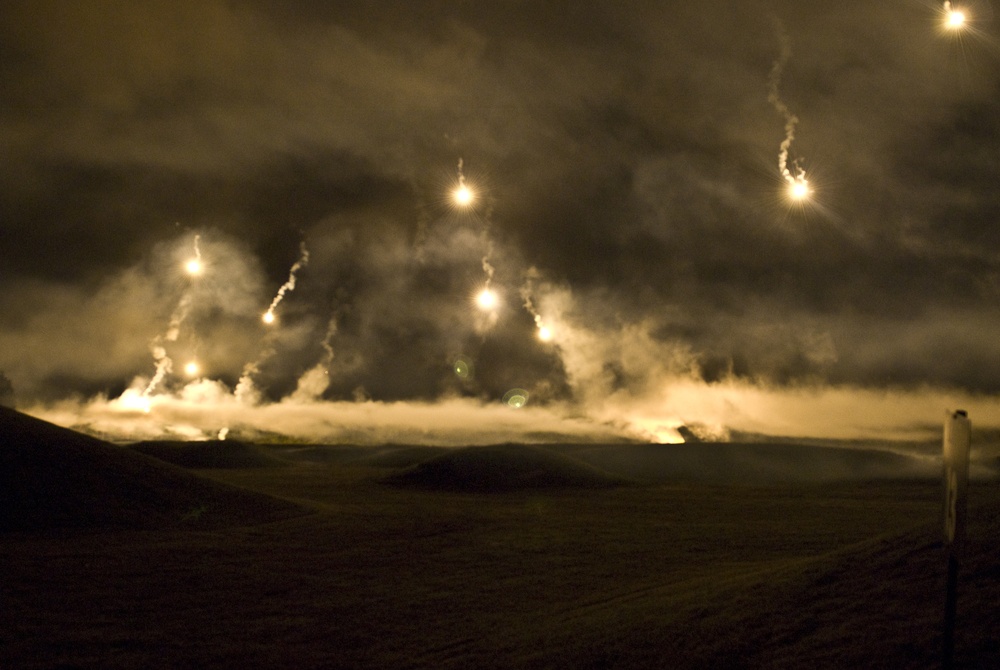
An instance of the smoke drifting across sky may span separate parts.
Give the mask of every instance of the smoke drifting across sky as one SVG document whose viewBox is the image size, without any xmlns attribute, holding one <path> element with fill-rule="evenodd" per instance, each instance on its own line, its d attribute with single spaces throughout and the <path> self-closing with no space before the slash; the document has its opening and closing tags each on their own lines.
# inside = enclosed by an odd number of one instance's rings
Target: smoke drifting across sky
<svg viewBox="0 0 1000 670">
<path fill-rule="evenodd" d="M 942 5 L 918 0 L 824 4 L 753 0 L 716 6 L 681 2 L 415 2 L 161 2 L 13 0 L 0 9 L 0 140 L 8 168 L 0 176 L 0 368 L 13 383 L 19 406 L 72 423 L 94 424 L 125 413 L 144 436 L 155 427 L 210 437 L 229 424 L 251 426 L 229 396 L 247 362 L 260 361 L 253 381 L 276 433 L 332 436 L 339 421 L 371 439 L 431 441 L 436 427 L 461 426 L 441 441 L 595 437 L 674 439 L 679 424 L 786 434 L 893 436 L 937 425 L 946 407 L 967 406 L 978 425 L 997 425 L 1000 364 L 995 335 L 1000 329 L 1000 64 L 991 2 L 969 2 L 969 29 L 960 35 L 941 30 Z M 165 331 L 183 295 L 190 298 L 183 326 L 167 352 L 175 362 L 197 357 L 203 380 L 187 380 L 176 365 L 148 414 L 115 408 L 114 398 L 149 381 L 155 369 L 149 346 Z M 775 164 L 787 128 L 769 100 L 770 78 L 781 61 L 781 100 L 796 112 L 795 151 L 809 157 L 810 201 L 791 207 Z M 270 329 L 259 320 L 305 241 L 311 254 Z M 481 286 L 486 252 L 501 301 L 494 323 L 478 314 L 472 298 Z M 469 210 L 449 201 L 459 158 L 466 181 L 481 195 Z M 196 234 L 205 269 L 197 279 L 183 273 Z M 530 283 L 531 305 L 554 337 L 540 342 L 522 291 Z M 499 403 L 512 387 L 528 391 L 528 407 L 516 411 Z M 459 356 L 473 365 L 466 377 L 453 373 Z M 209 387 L 200 407 L 184 399 Z"/>
</svg>

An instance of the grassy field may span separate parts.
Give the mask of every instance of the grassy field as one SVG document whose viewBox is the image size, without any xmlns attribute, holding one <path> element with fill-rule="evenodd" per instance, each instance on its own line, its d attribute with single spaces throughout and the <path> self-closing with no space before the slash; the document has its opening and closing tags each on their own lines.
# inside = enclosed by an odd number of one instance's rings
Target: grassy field
<svg viewBox="0 0 1000 670">
<path fill-rule="evenodd" d="M 399 668 L 938 668 L 945 566 L 940 540 L 940 484 L 926 479 L 753 484 L 678 481 L 576 488 L 537 486 L 497 491 L 434 490 L 434 479 L 402 486 L 397 474 L 443 454 L 437 449 L 251 447 L 232 449 L 232 462 L 184 472 L 210 486 L 205 491 L 278 497 L 280 513 L 258 522 L 235 516 L 225 503 L 185 501 L 183 519 L 141 527 L 51 528 L 0 534 L 0 667 Z M 1000 495 L 994 482 L 973 486 L 969 553 L 963 563 L 956 654 L 957 667 L 1000 667 Z M 507 447 L 490 457 L 495 469 L 518 460 L 519 447 Z M 534 455 L 530 481 L 544 480 Z M 559 459 L 546 459 L 541 466 L 559 469 Z"/>
</svg>

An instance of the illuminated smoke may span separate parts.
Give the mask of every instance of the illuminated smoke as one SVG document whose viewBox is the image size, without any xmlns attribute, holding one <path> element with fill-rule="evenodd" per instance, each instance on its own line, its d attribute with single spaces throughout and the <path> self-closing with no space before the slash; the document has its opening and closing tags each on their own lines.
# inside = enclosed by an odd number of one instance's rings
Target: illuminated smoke
<svg viewBox="0 0 1000 670">
<path fill-rule="evenodd" d="M 482 268 L 486 277 L 485 281 L 485 285 L 488 289 L 493 279 L 495 269 L 489 260 L 492 252 L 492 241 L 487 240 L 487 252 L 482 261 Z"/>
<path fill-rule="evenodd" d="M 329 369 L 335 356 L 334 350 L 332 346 L 332 338 L 337 334 L 337 315 L 334 315 L 329 322 L 326 334 L 322 342 L 324 354 L 318 363 L 304 373 L 297 381 L 297 387 L 291 396 L 291 401 L 305 402 L 319 400 L 330 384 Z"/>
<path fill-rule="evenodd" d="M 471 188 L 466 184 L 463 169 L 463 159 L 459 157 L 458 164 L 458 185 L 452 193 L 453 200 L 458 205 L 462 207 L 466 207 L 472 204 L 473 200 L 475 199 L 475 195 Z"/>
<path fill-rule="evenodd" d="M 152 353 L 156 369 L 155 373 L 142 393 L 142 397 L 148 397 L 172 370 L 172 360 L 167 354 L 166 349 L 158 343 L 159 337 L 152 347 Z"/>
<path fill-rule="evenodd" d="M 534 288 L 534 281 L 539 278 L 539 274 L 536 268 L 532 267 L 525 273 L 525 281 L 520 290 L 520 294 L 522 299 L 524 308 L 532 317 L 536 326 L 538 339 L 543 342 L 550 342 L 553 338 L 553 333 L 551 329 L 543 323 L 542 317 L 534 304 L 533 298 Z"/>
<path fill-rule="evenodd" d="M 176 342 L 179 337 L 181 327 L 190 312 L 193 300 L 190 286 L 183 293 L 171 315 L 166 332 L 161 336 L 157 336 L 150 345 L 156 370 L 154 375 L 143 392 L 144 397 L 150 396 L 158 386 L 172 370 L 172 361 L 167 354 L 164 342 Z M 186 265 L 187 272 L 192 275 L 200 274 L 203 268 L 200 247 L 200 235 L 195 235 L 194 242 L 194 250 L 195 256 Z"/>
<path fill-rule="evenodd" d="M 201 252 L 199 247 L 200 235 L 196 234 L 194 240 L 194 257 L 187 262 L 185 267 L 188 273 L 192 275 L 199 275 L 203 270 L 203 266 Z"/>
<path fill-rule="evenodd" d="M 799 120 L 779 95 L 780 82 L 785 68 L 792 55 L 790 41 L 779 19 L 775 19 L 775 28 L 779 42 L 780 50 L 779 56 L 773 65 L 768 78 L 768 100 L 785 121 L 785 137 L 779 147 L 778 166 L 779 172 L 790 186 L 790 195 L 796 199 L 804 198 L 808 193 L 808 189 L 805 171 L 794 161 L 795 174 L 788 167 L 790 148 L 795 138 L 795 130 Z"/>
<path fill-rule="evenodd" d="M 255 361 L 246 364 L 243 369 L 240 377 L 234 391 L 234 396 L 242 403 L 250 405 L 256 405 L 260 403 L 262 399 L 262 395 L 256 387 L 252 376 L 259 372 L 259 363 Z"/>
<path fill-rule="evenodd" d="M 275 321 L 275 310 L 282 300 L 288 291 L 294 290 L 296 283 L 296 276 L 297 272 L 307 265 L 309 260 L 309 254 L 304 241 L 300 245 L 300 258 L 291 267 L 288 279 L 279 289 L 267 311 L 263 315 L 262 320 L 269 325 Z"/>
<path fill-rule="evenodd" d="M 260 365 L 276 353 L 274 347 L 268 345 L 256 360 L 246 363 L 234 391 L 235 398 L 244 403 L 254 405 L 259 404 L 263 398 L 261 392 L 256 386 L 253 378 L 260 370 Z M 300 258 L 291 267 L 288 280 L 280 287 L 269 308 L 262 316 L 263 323 L 271 325 L 276 319 L 274 311 L 288 291 L 294 290 L 296 283 L 297 272 L 308 264 L 309 254 L 304 241 L 300 245 Z"/>
</svg>

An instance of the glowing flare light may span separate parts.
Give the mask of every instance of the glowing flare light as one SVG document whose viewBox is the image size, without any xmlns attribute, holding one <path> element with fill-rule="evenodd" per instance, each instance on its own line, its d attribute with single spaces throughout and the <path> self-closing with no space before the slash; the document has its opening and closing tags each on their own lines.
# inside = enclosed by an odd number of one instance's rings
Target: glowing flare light
<svg viewBox="0 0 1000 670">
<path fill-rule="evenodd" d="M 801 176 L 789 182 L 789 187 L 788 191 L 789 197 L 797 201 L 805 200 L 810 194 L 810 189 L 807 180 Z"/>
<path fill-rule="evenodd" d="M 463 184 L 454 190 L 452 194 L 454 202 L 458 205 L 464 207 L 469 206 L 473 201 L 475 196 L 471 189 L 464 184 Z"/>
<path fill-rule="evenodd" d="M 966 16 L 963 11 L 952 6 L 951 2 L 946 1 L 944 5 L 945 23 L 945 27 L 952 30 L 959 30 L 966 24 Z"/>
<path fill-rule="evenodd" d="M 488 288 L 481 291 L 476 297 L 476 304 L 483 310 L 491 310 L 497 307 L 499 302 L 497 294 Z"/>
</svg>

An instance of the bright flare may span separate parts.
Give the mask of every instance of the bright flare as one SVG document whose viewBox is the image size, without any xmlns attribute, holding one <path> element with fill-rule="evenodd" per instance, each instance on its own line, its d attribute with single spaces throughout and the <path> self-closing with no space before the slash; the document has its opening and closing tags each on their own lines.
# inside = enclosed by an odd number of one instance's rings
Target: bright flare
<svg viewBox="0 0 1000 670">
<path fill-rule="evenodd" d="M 193 377 L 197 376 L 200 372 L 200 367 L 196 361 L 189 361 L 184 368 L 186 376 Z"/>
<path fill-rule="evenodd" d="M 474 199 L 474 195 L 471 189 L 463 183 L 453 191 L 453 198 L 456 204 L 464 207 L 470 205 Z"/>
<path fill-rule="evenodd" d="M 479 307 L 484 310 L 493 310 L 498 304 L 498 298 L 495 292 L 489 289 L 485 289 L 476 296 L 476 302 Z"/>
<path fill-rule="evenodd" d="M 953 8 L 950 1 L 946 1 L 944 4 L 945 18 L 945 26 L 950 29 L 955 30 L 962 28 L 966 21 L 966 17 L 964 12 L 958 9 Z"/>
<path fill-rule="evenodd" d="M 551 331 L 548 327 L 542 326 L 538 330 L 537 336 L 540 341 L 544 342 L 548 342 L 552 340 L 553 335 Z"/>
<path fill-rule="evenodd" d="M 262 321 L 266 324 L 273 324 L 275 320 L 275 316 L 273 312 L 269 310 L 262 315 Z"/>
<path fill-rule="evenodd" d="M 199 275 L 203 271 L 203 267 L 201 261 L 197 259 L 191 259 L 186 263 L 185 268 L 188 274 L 193 275 Z"/>
<path fill-rule="evenodd" d="M 794 200 L 799 201 L 808 197 L 810 193 L 808 182 L 803 178 L 798 178 L 789 183 L 789 188 L 788 192 L 790 197 Z"/>
</svg>

